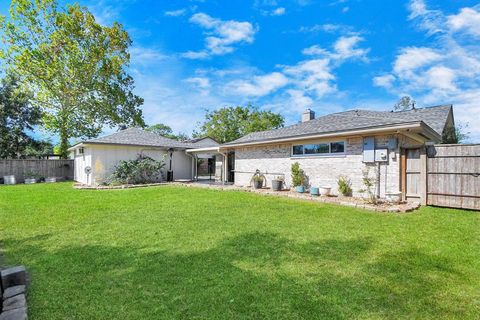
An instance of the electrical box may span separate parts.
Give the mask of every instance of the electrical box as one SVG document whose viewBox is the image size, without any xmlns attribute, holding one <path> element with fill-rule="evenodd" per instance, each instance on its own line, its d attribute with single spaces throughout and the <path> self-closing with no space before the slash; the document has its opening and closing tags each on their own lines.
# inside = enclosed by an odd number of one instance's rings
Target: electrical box
<svg viewBox="0 0 480 320">
<path fill-rule="evenodd" d="M 387 162 L 388 160 L 388 149 L 376 149 L 375 152 L 375 162 Z"/>
<path fill-rule="evenodd" d="M 374 137 L 365 137 L 363 140 L 363 162 L 374 162 L 375 160 L 375 142 Z"/>
</svg>

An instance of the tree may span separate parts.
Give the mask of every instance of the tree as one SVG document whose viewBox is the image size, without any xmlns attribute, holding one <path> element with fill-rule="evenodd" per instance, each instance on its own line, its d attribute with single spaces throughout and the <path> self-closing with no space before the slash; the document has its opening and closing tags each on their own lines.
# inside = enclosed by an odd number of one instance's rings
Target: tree
<svg viewBox="0 0 480 320">
<path fill-rule="evenodd" d="M 11 0 L 10 17 L 0 17 L 0 24 L 3 34 L 4 49 L 0 51 L 1 56 L 11 72 L 15 73 L 23 84 L 28 87 L 33 94 L 32 105 L 42 109 L 42 121 L 45 128 L 60 136 L 60 151 L 63 158 L 68 156 L 67 149 L 70 138 L 95 137 L 100 133 L 104 125 L 114 126 L 121 123 L 137 125 L 144 125 L 140 107 L 144 100 L 132 93 L 134 81 L 126 72 L 130 58 L 128 50 L 131 42 L 128 34 L 119 23 L 115 23 L 110 27 L 99 25 L 92 14 L 84 7 L 74 4 L 61 9 L 57 7 L 56 0 Z"/>
<path fill-rule="evenodd" d="M 394 111 L 405 111 L 415 109 L 415 100 L 408 96 L 403 96 L 394 106 Z"/>
<path fill-rule="evenodd" d="M 470 132 L 467 132 L 468 125 L 465 125 L 459 124 L 455 126 L 450 126 L 446 127 L 442 135 L 442 144 L 456 144 L 464 142 L 468 140 Z"/>
<path fill-rule="evenodd" d="M 189 138 L 187 134 L 181 133 L 175 134 L 170 126 L 160 123 L 161 124 L 157 124 L 147 127 L 147 129 L 146 130 L 160 135 L 168 138 L 180 141 L 188 140 Z"/>
<path fill-rule="evenodd" d="M 261 111 L 257 108 L 249 105 L 244 107 L 240 106 L 232 107 L 226 107 L 212 111 L 206 111 L 204 122 L 200 125 L 199 132 L 194 133 L 195 136 L 208 136 L 221 143 L 229 142 L 237 139 L 249 133 L 254 132 L 268 130 L 283 127 L 284 123 L 284 118 L 279 114 L 268 111 Z"/>
<path fill-rule="evenodd" d="M 19 85 L 18 80 L 9 75 L 2 79 L 0 90 L 0 158 L 17 158 L 24 154 L 26 148 L 34 143 L 34 140 L 25 133 L 25 130 L 33 130 L 34 126 L 40 124 L 41 113 L 38 108 L 29 105 L 31 94 L 22 90 Z"/>
</svg>

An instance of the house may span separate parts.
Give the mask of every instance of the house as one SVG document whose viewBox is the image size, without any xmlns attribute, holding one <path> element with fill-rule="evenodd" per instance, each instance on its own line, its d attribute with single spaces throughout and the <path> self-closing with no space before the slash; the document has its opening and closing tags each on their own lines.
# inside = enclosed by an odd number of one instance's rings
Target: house
<svg viewBox="0 0 480 320">
<path fill-rule="evenodd" d="M 278 129 L 252 133 L 231 142 L 215 147 L 185 150 L 191 154 L 212 152 L 217 154 L 216 176 L 218 180 L 229 182 L 241 186 L 249 185 L 253 174 L 258 168 L 267 178 L 267 187 L 275 176 L 284 176 L 287 187 L 291 185 L 290 167 L 295 162 L 299 162 L 307 177 L 310 185 L 332 187 L 332 191 L 336 193 L 338 176 L 343 175 L 351 180 L 354 196 L 360 196 L 359 190 L 364 188 L 363 181 L 363 171 L 370 170 L 370 176 L 376 174 L 377 181 L 376 192 L 382 197 L 388 192 L 402 191 L 404 198 L 420 200 L 425 198 L 419 179 L 424 177 L 418 173 L 425 168 L 420 168 L 420 158 L 426 156 L 424 146 L 429 143 L 440 143 L 447 128 L 454 126 L 453 105 L 439 106 L 398 112 L 361 110 L 351 110 L 327 115 L 315 118 L 315 113 L 310 110 L 304 112 L 300 123 Z"/>
<path fill-rule="evenodd" d="M 84 183 L 93 183 L 107 174 L 119 160 L 135 157 L 140 152 L 157 158 L 168 153 L 172 158 L 173 179 L 198 179 L 200 175 L 198 159 L 211 159 L 215 180 L 240 186 L 250 185 L 251 178 L 257 169 L 266 175 L 268 187 L 275 176 L 283 176 L 287 186 L 291 186 L 290 167 L 295 162 L 299 162 L 307 177 L 310 185 L 332 187 L 332 192 L 336 193 L 337 180 L 340 175 L 344 175 L 351 180 L 354 196 L 360 196 L 359 190 L 363 188 L 363 172 L 367 170 L 377 179 L 376 192 L 382 197 L 388 192 L 402 192 L 405 199 L 423 200 L 424 196 L 420 181 L 424 175 L 418 174 L 423 170 L 420 159 L 426 157 L 425 146 L 430 143 L 441 143 L 443 134 L 454 125 L 453 107 L 449 105 L 439 106 L 398 112 L 361 110 L 351 110 L 327 115 L 316 118 L 313 110 L 305 110 L 299 123 L 278 129 L 251 133 L 234 141 L 220 145 L 215 141 L 208 138 L 186 142 L 179 142 L 137 129 L 128 129 L 103 138 L 93 139 L 74 146 L 76 179 Z M 84 173 L 86 165 L 91 167 L 92 173 L 89 181 Z"/>
<path fill-rule="evenodd" d="M 79 182 L 88 185 L 101 184 L 111 173 L 120 160 L 129 160 L 137 158 L 141 154 L 158 160 L 165 159 L 166 163 L 166 170 L 172 172 L 171 179 L 176 180 L 186 179 L 191 181 L 193 169 L 192 169 L 194 157 L 184 151 L 187 149 L 209 146 L 215 146 L 219 144 L 208 137 L 189 142 L 182 142 L 174 140 L 137 128 L 130 128 L 112 134 L 107 136 L 89 140 L 79 143 L 68 149 L 72 154 L 75 164 L 74 179 Z"/>
</svg>

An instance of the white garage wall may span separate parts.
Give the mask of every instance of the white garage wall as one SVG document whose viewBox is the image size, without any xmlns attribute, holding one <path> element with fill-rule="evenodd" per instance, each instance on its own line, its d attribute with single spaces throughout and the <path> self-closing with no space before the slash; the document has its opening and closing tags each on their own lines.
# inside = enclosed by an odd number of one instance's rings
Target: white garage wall
<svg viewBox="0 0 480 320">
<path fill-rule="evenodd" d="M 85 166 L 90 165 L 92 169 L 92 173 L 88 182 L 88 184 L 98 184 L 104 182 L 106 178 L 110 175 L 116 165 L 122 160 L 132 160 L 138 157 L 139 154 L 143 154 L 157 160 L 165 158 L 166 165 L 165 170 L 169 169 L 169 159 L 167 154 L 167 150 L 158 148 L 115 145 L 102 145 L 89 145 L 85 147 L 85 161 L 81 161 L 81 156 L 75 158 L 75 180 L 87 185 L 87 180 L 84 171 Z M 174 174 L 174 179 L 191 179 L 192 175 L 191 169 L 192 167 L 192 159 L 183 151 L 174 151 L 172 159 L 172 167 Z"/>
</svg>

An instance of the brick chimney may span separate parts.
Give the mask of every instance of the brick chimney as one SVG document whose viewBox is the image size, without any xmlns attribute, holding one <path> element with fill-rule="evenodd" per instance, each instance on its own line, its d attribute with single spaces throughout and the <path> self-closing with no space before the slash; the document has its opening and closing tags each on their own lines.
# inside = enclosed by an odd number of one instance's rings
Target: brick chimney
<svg viewBox="0 0 480 320">
<path fill-rule="evenodd" d="M 302 114 L 302 122 L 304 122 L 309 121 L 315 119 L 315 112 L 310 109 L 306 109 Z"/>
</svg>

